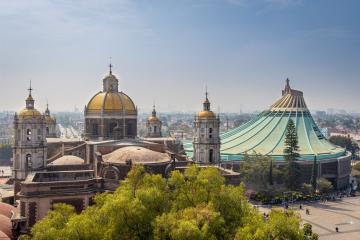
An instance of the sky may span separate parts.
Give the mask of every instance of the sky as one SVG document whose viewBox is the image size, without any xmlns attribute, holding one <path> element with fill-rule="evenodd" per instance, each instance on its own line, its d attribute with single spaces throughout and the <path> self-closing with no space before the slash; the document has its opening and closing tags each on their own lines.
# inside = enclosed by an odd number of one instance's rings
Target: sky
<svg viewBox="0 0 360 240">
<path fill-rule="evenodd" d="M 37 109 L 44 111 L 47 100 L 52 111 L 72 111 L 76 105 L 81 111 L 93 95 L 102 89 L 102 79 L 107 74 L 110 56 L 113 66 L 113 73 L 119 78 L 119 88 L 131 97 L 141 112 L 150 111 L 154 102 L 159 112 L 180 111 L 197 111 L 201 109 L 206 85 L 213 111 L 230 112 L 264 110 L 279 98 L 288 76 L 292 88 L 303 91 L 308 107 L 313 110 L 340 109 L 360 113 L 359 95 L 360 83 L 360 1 L 356 0 L 164 0 L 31 0 L 0 0 L 0 110 L 18 110 L 24 107 L 30 79 L 34 89 L 33 93 Z"/>
</svg>

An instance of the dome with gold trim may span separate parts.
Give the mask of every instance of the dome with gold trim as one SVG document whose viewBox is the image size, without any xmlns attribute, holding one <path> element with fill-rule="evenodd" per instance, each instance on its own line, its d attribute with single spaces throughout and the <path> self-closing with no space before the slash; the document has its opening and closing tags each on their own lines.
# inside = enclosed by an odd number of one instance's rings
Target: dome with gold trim
<svg viewBox="0 0 360 240">
<path fill-rule="evenodd" d="M 153 107 L 152 115 L 148 117 L 150 118 L 146 119 L 149 121 L 147 122 L 153 122 L 151 123 L 155 122 L 159 122 L 160 121 L 158 117 L 157 116 L 155 108 L 155 104 Z"/>
<path fill-rule="evenodd" d="M 87 106 L 87 112 L 90 113 L 96 113 L 105 112 L 103 113 L 110 112 L 108 113 L 117 112 L 121 112 L 125 111 L 127 113 L 136 113 L 136 109 L 135 105 L 132 100 L 129 96 L 122 92 L 99 92 L 90 100 Z"/>
<path fill-rule="evenodd" d="M 26 108 L 18 112 L 17 116 L 20 118 L 25 119 L 40 118 L 38 119 L 42 118 L 42 115 L 38 110 L 34 109 L 28 109 Z"/>
<path fill-rule="evenodd" d="M 214 112 L 206 110 L 199 112 L 198 115 L 199 118 L 216 118 L 216 116 Z"/>
<path fill-rule="evenodd" d="M 203 110 L 198 113 L 198 117 L 202 119 L 211 119 L 216 118 L 216 114 L 212 111 L 210 109 L 210 102 L 208 98 L 208 94 L 206 91 L 206 97 L 203 103 Z"/>
<path fill-rule="evenodd" d="M 55 118 L 51 116 L 50 111 L 47 103 L 47 107 L 44 114 L 45 118 L 45 122 L 48 124 L 54 124 L 56 123 L 56 119 Z"/>
<path fill-rule="evenodd" d="M 25 101 L 26 103 L 26 107 L 17 113 L 16 116 L 20 119 L 41 119 L 43 116 L 38 110 L 34 108 L 34 105 L 35 101 L 33 98 L 31 93 L 32 93 L 31 83 L 30 82 L 29 94 Z"/>
<path fill-rule="evenodd" d="M 100 113 L 104 114 L 105 113 L 114 114 L 118 113 L 119 114 L 137 114 L 137 110 L 135 104 L 129 96 L 123 92 L 118 92 L 118 80 L 115 75 L 114 76 L 111 71 L 108 75 L 104 77 L 103 82 L 103 90 L 94 95 L 89 102 L 86 107 L 86 112 L 91 114 L 92 113 Z"/>
</svg>

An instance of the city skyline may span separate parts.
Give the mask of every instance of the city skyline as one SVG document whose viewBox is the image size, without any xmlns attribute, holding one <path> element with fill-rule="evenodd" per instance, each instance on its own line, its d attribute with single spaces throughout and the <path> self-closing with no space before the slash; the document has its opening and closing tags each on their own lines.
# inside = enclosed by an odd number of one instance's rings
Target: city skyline
<svg viewBox="0 0 360 240">
<path fill-rule="evenodd" d="M 303 91 L 309 109 L 325 110 L 331 108 L 360 112 L 360 108 L 355 101 L 360 84 L 358 77 L 360 72 L 356 64 L 360 60 L 359 21 L 356 10 L 360 3 L 349 1 L 345 4 L 338 1 L 320 1 L 311 3 L 299 0 L 259 0 L 255 1 L 237 0 L 202 0 L 198 1 L 155 1 L 150 4 L 145 1 L 35 1 L 30 3 L 19 1 L 4 1 L 0 3 L 1 30 L 0 49 L 0 91 L 0 111 L 23 109 L 30 78 L 33 82 L 35 103 L 39 110 L 44 111 L 48 100 L 51 111 L 73 110 L 75 105 L 81 111 L 95 93 L 101 90 L 102 79 L 108 71 L 109 57 L 112 57 L 113 71 L 120 80 L 120 90 L 128 93 L 142 112 L 150 111 L 154 101 L 159 112 L 183 111 L 188 112 L 201 110 L 206 84 L 208 87 L 213 110 L 222 112 L 259 111 L 269 108 L 268 104 L 274 102 L 281 94 L 286 78 L 290 78 L 292 88 Z"/>
</svg>

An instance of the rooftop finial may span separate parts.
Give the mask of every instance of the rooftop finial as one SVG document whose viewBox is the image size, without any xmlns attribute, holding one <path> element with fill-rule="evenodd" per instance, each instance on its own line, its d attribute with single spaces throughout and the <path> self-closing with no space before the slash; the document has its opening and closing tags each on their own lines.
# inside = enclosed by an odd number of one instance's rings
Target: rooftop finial
<svg viewBox="0 0 360 240">
<path fill-rule="evenodd" d="M 110 57 L 109 71 L 110 74 L 112 74 L 112 68 L 113 66 L 111 62 L 112 58 Z"/>
<path fill-rule="evenodd" d="M 290 82 L 289 78 L 286 78 L 286 83 L 285 88 L 282 92 L 282 96 L 283 95 L 291 93 L 291 88 L 289 82 Z"/>
<path fill-rule="evenodd" d="M 206 88 L 205 95 L 206 97 L 204 102 L 203 103 L 203 110 L 206 111 L 210 111 L 210 103 L 208 99 L 208 93 L 207 86 L 206 84 Z"/>
<path fill-rule="evenodd" d="M 205 96 L 206 94 L 206 99 L 208 99 L 208 91 L 207 86 L 206 84 L 206 89 Z"/>
<path fill-rule="evenodd" d="M 32 89 L 33 91 L 31 84 L 31 79 L 30 82 L 30 86 L 28 90 L 29 92 L 29 96 L 33 95 L 32 94 Z"/>
</svg>

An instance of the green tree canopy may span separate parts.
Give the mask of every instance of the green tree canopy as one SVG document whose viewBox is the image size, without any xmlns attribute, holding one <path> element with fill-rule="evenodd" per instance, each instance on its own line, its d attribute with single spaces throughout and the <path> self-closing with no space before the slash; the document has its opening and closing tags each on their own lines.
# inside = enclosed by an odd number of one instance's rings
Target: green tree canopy
<svg viewBox="0 0 360 240">
<path fill-rule="evenodd" d="M 299 183 L 299 178 L 300 172 L 299 167 L 296 161 L 300 155 L 299 155 L 298 151 L 299 151 L 297 131 L 296 132 L 296 127 L 292 119 L 290 119 L 287 126 L 286 133 L 285 141 L 284 156 L 286 164 L 285 169 L 285 177 L 284 179 L 286 184 L 289 189 L 294 190 L 298 189 Z"/>
<path fill-rule="evenodd" d="M 340 135 L 334 135 L 329 138 L 329 141 L 336 145 L 340 146 L 344 148 L 346 148 L 347 151 L 351 152 L 353 156 L 359 151 L 359 147 L 357 143 L 353 141 L 352 140 L 350 137 L 348 137 Z"/>
<path fill-rule="evenodd" d="M 135 165 L 125 180 L 120 182 L 120 186 L 113 194 L 107 193 L 98 194 L 95 198 L 95 204 L 87 208 L 80 214 L 76 214 L 73 207 L 62 204 L 54 205 L 54 210 L 49 212 L 44 219 L 35 224 L 31 232 L 31 238 L 38 240 L 55 240 L 70 239 L 74 240 L 89 239 L 202 239 L 306 239 L 299 224 L 300 219 L 296 214 L 279 211 L 271 212 L 269 220 L 265 220 L 260 213 L 249 204 L 243 192 L 243 185 L 237 186 L 228 186 L 224 184 L 224 179 L 217 168 L 213 167 L 200 168 L 194 165 L 186 169 L 184 173 L 173 171 L 169 179 L 165 179 L 158 175 L 146 174 L 143 167 Z"/>
</svg>

